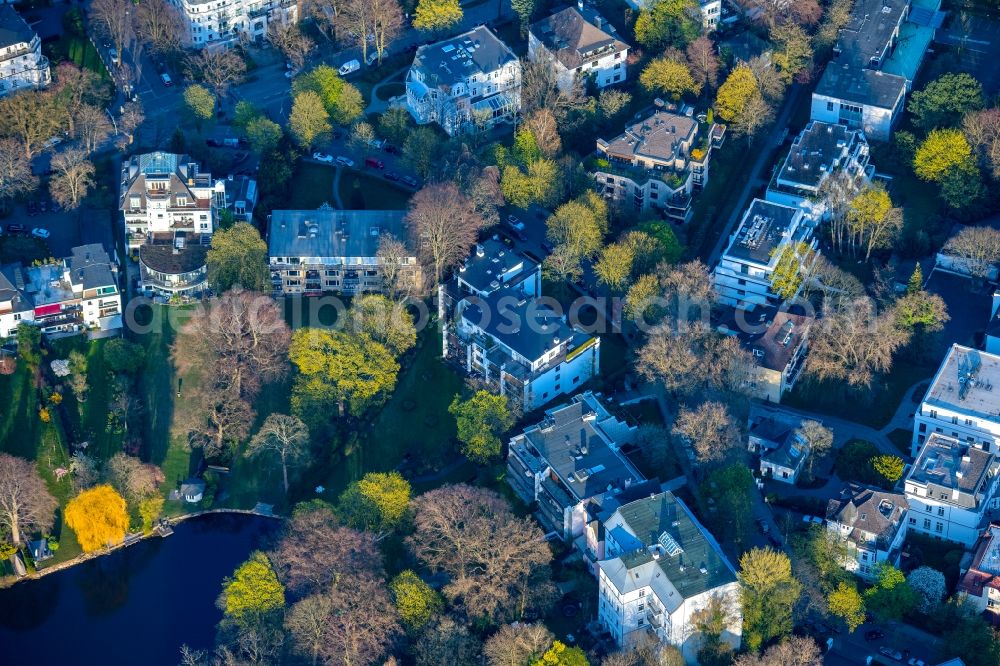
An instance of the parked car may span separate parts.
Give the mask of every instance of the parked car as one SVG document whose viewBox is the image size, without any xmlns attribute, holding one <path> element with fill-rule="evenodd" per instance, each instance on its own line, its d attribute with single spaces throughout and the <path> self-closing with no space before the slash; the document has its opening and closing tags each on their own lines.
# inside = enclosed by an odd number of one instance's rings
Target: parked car
<svg viewBox="0 0 1000 666">
<path fill-rule="evenodd" d="M 926 666 L 926 662 L 922 660 L 915 658 L 910 658 L 907 662 L 908 666 Z"/>
<path fill-rule="evenodd" d="M 110 60 L 115 61 L 117 60 L 118 56 L 118 54 L 117 49 L 113 48 L 109 48 L 108 50 L 109 58 Z"/>
<path fill-rule="evenodd" d="M 365 60 L 367 66 L 371 66 L 378 58 L 378 54 L 377 51 L 371 51 L 367 56 Z"/>
<path fill-rule="evenodd" d="M 61 143 L 62 143 L 63 139 L 58 136 L 54 136 L 47 140 L 43 144 L 45 148 L 53 148 Z"/>
<path fill-rule="evenodd" d="M 45 199 L 40 199 L 38 203 L 39 211 L 41 213 L 46 213 L 47 209 L 47 203 Z"/>
<path fill-rule="evenodd" d="M 285 70 L 284 76 L 289 79 L 291 79 L 295 77 L 299 72 L 299 70 L 295 69 Z"/>
<path fill-rule="evenodd" d="M 400 180 L 406 185 L 412 188 L 418 188 L 418 182 L 415 178 L 408 176 L 402 176 Z"/>
<path fill-rule="evenodd" d="M 515 215 L 511 214 L 512 215 L 508 215 L 507 222 L 508 226 L 519 231 L 523 231 L 525 227 L 524 223 L 519 220 Z"/>
<path fill-rule="evenodd" d="M 42 239 L 46 239 L 50 237 L 50 233 L 47 229 L 41 228 L 34 228 L 31 232 L 32 236 Z"/>
<path fill-rule="evenodd" d="M 27 207 L 27 212 L 29 216 L 35 216 L 38 212 L 38 208 L 37 203 L 33 200 L 29 200 Z"/>
<path fill-rule="evenodd" d="M 361 67 L 360 63 L 357 59 L 353 59 L 342 64 L 338 69 L 338 73 L 342 76 L 358 71 Z"/>
<path fill-rule="evenodd" d="M 879 647 L 879 653 L 884 656 L 891 659 L 898 661 L 902 661 L 903 657 L 902 653 L 894 649 L 887 647 Z"/>
<path fill-rule="evenodd" d="M 343 167 L 354 167 L 354 161 L 347 157 L 343 156 L 338 156 L 336 159 L 337 164 Z"/>
<path fill-rule="evenodd" d="M 169 74 L 164 72 L 160 74 L 161 83 L 166 87 L 170 87 L 174 84 Z"/>
<path fill-rule="evenodd" d="M 314 160 L 326 163 L 332 163 L 334 160 L 333 156 L 331 155 L 320 152 L 314 152 L 312 156 Z"/>
<path fill-rule="evenodd" d="M 368 157 L 365 161 L 365 166 L 368 167 L 378 169 L 384 169 L 385 167 L 384 162 L 373 157 Z"/>
<path fill-rule="evenodd" d="M 384 152 L 397 155 L 402 154 L 402 152 L 400 148 L 396 146 L 391 144 L 385 143 L 382 148 Z"/>
<path fill-rule="evenodd" d="M 384 178 L 391 181 L 400 181 L 400 176 L 394 172 L 386 171 L 383 175 Z"/>
<path fill-rule="evenodd" d="M 24 225 L 20 224 L 9 224 L 5 227 L 8 233 L 23 233 L 26 229 Z"/>
<path fill-rule="evenodd" d="M 384 139 L 380 139 L 374 138 L 376 139 L 371 139 L 368 143 L 369 146 L 377 150 L 381 150 L 386 143 Z"/>
</svg>

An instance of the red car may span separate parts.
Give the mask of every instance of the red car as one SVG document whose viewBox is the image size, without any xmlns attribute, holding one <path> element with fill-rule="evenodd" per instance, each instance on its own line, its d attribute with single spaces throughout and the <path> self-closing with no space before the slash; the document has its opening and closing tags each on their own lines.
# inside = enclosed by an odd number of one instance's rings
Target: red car
<svg viewBox="0 0 1000 666">
<path fill-rule="evenodd" d="M 379 169 L 384 169 L 385 167 L 384 162 L 373 157 L 367 157 L 364 164 L 368 167 Z"/>
</svg>

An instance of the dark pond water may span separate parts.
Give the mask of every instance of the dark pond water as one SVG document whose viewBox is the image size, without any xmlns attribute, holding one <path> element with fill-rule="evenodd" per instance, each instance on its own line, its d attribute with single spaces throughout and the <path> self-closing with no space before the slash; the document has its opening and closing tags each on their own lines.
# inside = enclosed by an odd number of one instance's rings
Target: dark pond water
<svg viewBox="0 0 1000 666">
<path fill-rule="evenodd" d="M 181 522 L 170 537 L 147 539 L 135 545 L 36 580 L 23 582 L 0 592 L 0 664 L 117 665 L 176 666 L 183 642 L 199 650 L 211 647 L 221 612 L 214 606 L 223 580 L 279 527 L 279 521 L 238 514 L 214 514 Z"/>
</svg>

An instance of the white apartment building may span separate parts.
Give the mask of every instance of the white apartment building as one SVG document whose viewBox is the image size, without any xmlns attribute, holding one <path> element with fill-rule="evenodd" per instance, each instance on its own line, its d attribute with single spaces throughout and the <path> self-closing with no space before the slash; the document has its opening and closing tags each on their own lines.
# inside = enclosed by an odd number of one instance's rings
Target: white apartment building
<svg viewBox="0 0 1000 666">
<path fill-rule="evenodd" d="M 1000 452 L 1000 356 L 954 344 L 947 353 L 932 381 L 914 417 L 914 431 L 911 446 L 911 456 L 916 457 L 927 438 L 934 433 L 944 434 L 990 452 Z"/>
<path fill-rule="evenodd" d="M 997 485 L 1000 478 L 1000 460 L 996 455 L 957 439 L 936 433 L 931 434 L 922 446 L 920 453 L 905 480 L 905 493 L 909 506 L 907 525 L 908 530 L 959 543 L 971 548 L 979 536 L 988 509 L 995 508 L 998 501 L 996 497 Z"/>
<path fill-rule="evenodd" d="M 647 632 L 661 642 L 679 647 L 688 663 L 694 663 L 703 639 L 692 623 L 693 616 L 708 605 L 715 596 L 727 599 L 727 604 L 739 608 L 740 589 L 734 569 L 715 540 L 699 522 L 682 501 L 667 491 L 622 505 L 604 522 L 605 542 L 605 558 L 599 562 L 599 623 L 612 635 L 619 646 L 632 645 L 641 632 Z M 741 642 L 742 613 L 737 612 L 721 638 L 738 650 Z"/>
<path fill-rule="evenodd" d="M 527 411 L 538 408 L 561 395 L 573 393 L 599 372 L 600 337 L 569 325 L 565 313 L 558 311 L 550 304 L 540 300 L 540 265 L 511 251 L 498 240 L 492 239 L 476 246 L 474 253 L 459 269 L 447 288 L 446 296 L 450 317 L 445 338 L 445 354 L 496 393 L 508 396 Z"/>
<path fill-rule="evenodd" d="M 0 338 L 15 335 L 18 324 L 27 323 L 38 327 L 47 335 L 64 335 L 87 331 L 97 334 L 122 328 L 121 296 L 118 285 L 118 267 L 100 243 L 73 247 L 70 256 L 60 261 L 29 266 L 13 264 L 0 267 Z"/>
<path fill-rule="evenodd" d="M 179 10 L 186 29 L 184 39 L 185 45 L 197 49 L 205 47 L 226 47 L 242 41 L 261 41 L 266 37 L 269 23 L 276 21 L 280 23 L 295 23 L 298 18 L 298 5 L 296 0 L 171 0 Z"/>
<path fill-rule="evenodd" d="M 472 30 L 440 42 L 419 47 L 406 78 L 406 102 L 408 110 L 418 124 L 438 123 L 449 135 L 477 132 L 503 122 L 512 122 L 521 107 L 521 65 L 516 55 L 487 26 L 478 26 Z"/>
<path fill-rule="evenodd" d="M 595 395 L 590 391 L 574 396 L 570 402 L 547 410 L 541 422 L 528 427 L 509 441 L 506 481 L 525 503 L 537 505 L 536 516 L 548 532 L 553 532 L 566 541 L 579 540 L 577 545 L 582 552 L 587 552 L 585 528 L 589 520 L 588 503 L 595 498 L 616 497 L 626 489 L 637 487 L 645 479 L 621 451 L 621 447 L 632 442 L 637 429 L 613 416 Z"/>
<path fill-rule="evenodd" d="M 271 213 L 268 234 L 269 261 L 274 295 L 301 294 L 316 295 L 326 292 L 353 294 L 382 291 L 385 286 L 382 261 L 377 254 L 381 239 L 388 234 L 400 240 L 406 238 L 404 222 L 405 210 L 336 210 L 327 207 L 316 210 L 276 210 Z M 408 273 L 415 286 L 419 283 L 421 272 L 418 258 L 414 255 L 405 258 L 401 270 Z"/>
<path fill-rule="evenodd" d="M 811 118 L 833 124 L 843 124 L 853 129 L 861 129 L 871 139 L 885 141 L 889 139 L 892 127 L 904 107 L 905 98 L 919 69 L 924 55 L 943 19 L 939 8 L 942 0 L 858 0 L 854 5 L 850 20 L 839 33 L 833 60 L 829 63 L 812 95 Z"/>
<path fill-rule="evenodd" d="M 716 29 L 721 19 L 722 7 L 722 0 L 698 0 L 703 27 L 708 32 Z M 626 0 L 626 4 L 634 10 L 638 11 L 651 5 L 656 0 Z"/>
<path fill-rule="evenodd" d="M 1000 621 L 1000 524 L 992 523 L 982 533 L 974 549 L 971 566 L 964 572 L 956 590 L 964 600 L 973 604 L 977 611 L 989 613 L 990 623 L 995 627 Z"/>
<path fill-rule="evenodd" d="M 817 255 L 815 248 L 817 243 L 813 236 L 815 220 L 805 215 L 802 209 L 754 198 L 713 273 L 714 287 L 722 304 L 751 310 L 755 306 L 778 305 L 781 299 L 772 288 L 775 271 L 786 252 L 791 252 L 800 273 L 809 273 Z"/>
<path fill-rule="evenodd" d="M 904 495 L 858 484 L 847 484 L 838 497 L 829 501 L 826 514 L 826 523 L 828 531 L 846 543 L 849 557 L 843 564 L 844 568 L 866 579 L 874 578 L 876 564 L 885 562 L 898 567 L 903 542 L 907 532 L 907 516 L 909 505 Z"/>
<path fill-rule="evenodd" d="M 614 26 L 608 22 L 592 7 L 579 0 L 576 6 L 563 9 L 531 25 L 529 32 L 528 59 L 534 62 L 546 62 L 554 69 L 559 88 L 565 91 L 570 90 L 576 80 L 589 80 L 599 89 L 624 81 L 627 77 L 627 60 L 629 46 L 621 40 Z"/>
<path fill-rule="evenodd" d="M 869 163 L 869 146 L 861 130 L 852 130 L 843 125 L 826 123 L 814 120 L 809 122 L 804 130 L 795 138 L 787 155 L 772 177 L 765 196 L 767 201 L 784 205 L 800 207 L 808 214 L 819 219 L 824 217 L 826 210 L 825 200 L 821 193 L 828 187 L 836 187 L 848 194 L 859 191 L 874 176 L 874 166 Z"/>
<path fill-rule="evenodd" d="M 41 52 L 41 42 L 37 35 L 10 4 L 0 4 L 0 97 L 25 89 L 35 89 L 47 86 L 51 81 L 49 61 Z"/>
<path fill-rule="evenodd" d="M 772 403 L 780 403 L 783 395 L 792 389 L 801 375 L 808 349 L 809 334 L 815 319 L 797 307 L 794 312 L 783 308 L 763 307 L 744 309 L 729 306 L 715 308 L 714 313 L 717 331 L 738 338 L 742 347 L 751 353 L 755 362 L 754 372 L 750 380 L 753 397 Z"/>
<path fill-rule="evenodd" d="M 704 126 L 693 115 L 693 108 L 684 113 L 676 113 L 660 110 L 626 128 L 624 133 L 610 140 L 596 139 L 597 154 L 591 170 L 597 189 L 605 198 L 641 213 L 655 211 L 676 224 L 684 224 L 691 219 L 693 194 L 707 185 L 709 164 L 712 150 L 721 146 L 725 135 L 725 127 L 720 125 Z"/>
</svg>

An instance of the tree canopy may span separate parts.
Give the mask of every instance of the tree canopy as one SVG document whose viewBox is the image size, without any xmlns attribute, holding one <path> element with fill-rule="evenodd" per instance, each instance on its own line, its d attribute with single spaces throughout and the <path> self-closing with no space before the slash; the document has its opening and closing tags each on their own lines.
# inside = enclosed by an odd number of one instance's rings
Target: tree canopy
<svg viewBox="0 0 1000 666">
<path fill-rule="evenodd" d="M 84 552 L 92 552 L 123 541 L 129 525 L 129 519 L 124 498 L 110 485 L 98 485 L 82 492 L 67 504 L 64 513 L 66 522 L 73 530 L 80 545 Z"/>
<path fill-rule="evenodd" d="M 937 129 L 931 131 L 917 149 L 913 163 L 914 171 L 918 177 L 924 180 L 940 183 L 944 180 L 949 171 L 973 159 L 971 148 L 963 133 L 956 129 Z"/>
<path fill-rule="evenodd" d="M 458 0 L 418 0 L 413 20 L 413 26 L 419 30 L 431 32 L 437 32 L 446 30 L 462 20 L 464 14 Z"/>
<path fill-rule="evenodd" d="M 457 394 L 449 408 L 450 413 L 455 415 L 458 439 L 463 443 L 462 452 L 472 461 L 483 464 L 500 457 L 502 444 L 499 435 L 512 427 L 514 419 L 509 410 L 506 397 L 494 394 L 481 389 L 464 402 Z"/>
<path fill-rule="evenodd" d="M 799 597 L 802 585 L 792 576 L 790 560 L 785 553 L 768 548 L 754 548 L 741 555 L 738 577 L 742 585 L 742 603 L 744 622 L 744 637 L 750 650 L 758 650 L 762 644 L 790 633 L 792 628 L 792 607 Z"/>
<path fill-rule="evenodd" d="M 284 588 L 279 581 L 268 557 L 262 551 L 256 551 L 242 564 L 237 568 L 232 576 L 224 581 L 220 604 L 226 616 L 240 623 L 250 624 L 270 614 L 283 609 L 285 604 L 285 595 Z"/>
<path fill-rule="evenodd" d="M 410 483 L 396 471 L 387 473 L 369 472 L 361 479 L 350 484 L 340 497 L 337 512 L 346 524 L 357 529 L 373 532 L 380 536 L 386 535 L 403 521 L 409 505 L 411 490 Z"/>
<path fill-rule="evenodd" d="M 922 90 L 912 92 L 908 108 L 913 117 L 914 124 L 927 131 L 940 128 L 956 127 L 967 112 L 981 109 L 984 105 L 984 99 L 982 85 L 968 73 L 947 73 L 928 83 Z"/>
<path fill-rule="evenodd" d="M 700 8 L 696 0 L 655 0 L 643 7 L 635 21 L 634 30 L 637 42 L 651 50 L 658 51 L 668 47 L 683 49 L 702 32 L 702 17 Z"/>
<path fill-rule="evenodd" d="M 665 94 L 675 101 L 679 101 L 683 96 L 689 93 L 696 95 L 700 94 L 702 83 L 696 82 L 687 64 L 681 60 L 668 57 L 663 57 L 654 60 L 649 63 L 640 75 L 640 82 L 644 88 L 652 92 Z"/>
<path fill-rule="evenodd" d="M 443 600 L 438 593 L 425 582 L 412 570 L 404 570 L 391 581 L 389 586 L 394 603 L 406 628 L 410 631 L 415 631 L 420 629 L 443 610 Z"/>
<path fill-rule="evenodd" d="M 293 90 L 296 100 L 300 94 L 309 91 L 314 92 L 319 98 L 321 104 L 333 122 L 340 125 L 349 125 L 363 115 L 364 101 L 359 90 L 341 77 L 335 69 L 328 65 L 319 65 L 311 70 L 301 74 L 293 80 Z"/>
<path fill-rule="evenodd" d="M 212 235 L 211 246 L 207 254 L 207 266 L 209 283 L 216 292 L 221 293 L 236 287 L 241 287 L 251 291 L 264 292 L 270 290 L 270 273 L 268 267 L 268 247 L 255 226 L 246 222 L 238 222 L 229 229 L 218 230 Z"/>
</svg>

